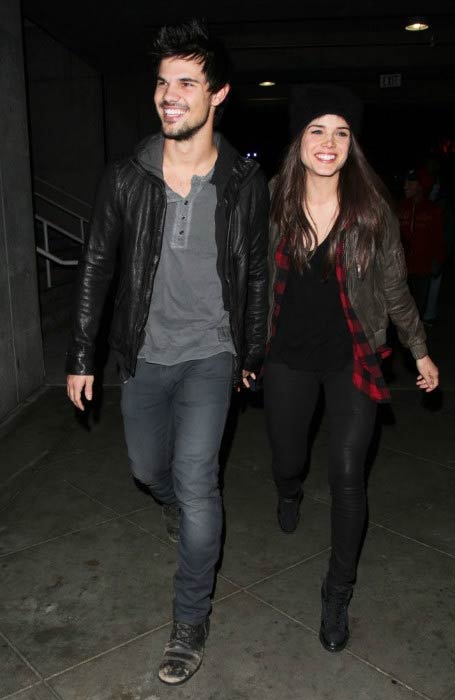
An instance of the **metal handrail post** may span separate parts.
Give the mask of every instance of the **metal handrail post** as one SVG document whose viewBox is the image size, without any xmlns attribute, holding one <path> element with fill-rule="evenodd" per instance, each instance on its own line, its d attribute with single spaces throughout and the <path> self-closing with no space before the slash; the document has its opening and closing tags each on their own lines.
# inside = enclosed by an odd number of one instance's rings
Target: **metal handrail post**
<svg viewBox="0 0 455 700">
<path fill-rule="evenodd" d="M 80 235 L 78 236 L 57 225 L 35 213 L 35 220 L 41 223 L 43 228 L 44 244 L 44 250 L 36 246 L 37 253 L 45 258 L 46 281 L 48 289 L 52 287 L 52 274 L 51 263 L 54 263 L 65 266 L 77 266 L 77 260 L 64 260 L 50 253 L 49 246 L 49 228 L 55 232 L 68 238 L 84 246 L 86 235 L 86 230 L 85 226 L 89 223 L 89 219 L 71 210 L 52 199 L 35 191 L 35 196 L 71 216 L 78 221 L 78 226 Z M 41 180 L 45 184 L 49 185 L 58 191 L 86 206 L 90 209 L 92 208 L 86 203 Z"/>
<path fill-rule="evenodd" d="M 44 243 L 44 248 L 47 254 L 49 251 L 48 226 L 47 221 L 42 221 L 43 225 Z M 46 257 L 45 267 L 46 265 L 46 275 L 47 287 L 48 289 L 52 287 L 51 268 L 50 264 L 50 260 Z"/>
</svg>

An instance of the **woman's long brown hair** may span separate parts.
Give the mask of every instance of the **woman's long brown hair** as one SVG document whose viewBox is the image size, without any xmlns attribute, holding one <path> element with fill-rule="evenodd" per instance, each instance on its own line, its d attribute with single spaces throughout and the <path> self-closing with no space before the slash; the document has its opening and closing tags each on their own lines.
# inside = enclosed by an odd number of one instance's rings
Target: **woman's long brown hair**
<svg viewBox="0 0 455 700">
<path fill-rule="evenodd" d="M 348 158 L 341 170 L 338 185 L 339 213 L 331 231 L 327 259 L 327 270 L 333 269 L 335 264 L 336 250 L 342 236 L 352 237 L 353 249 L 353 259 L 362 277 L 373 258 L 384 228 L 387 216 L 391 207 L 390 197 L 383 183 L 368 163 L 354 135 L 352 133 Z M 272 196 L 271 211 L 271 221 L 278 229 L 280 235 L 288 238 L 290 253 L 296 268 L 302 272 L 308 262 L 312 251 L 317 245 L 317 237 L 313 223 L 306 215 L 303 205 L 306 196 L 305 179 L 305 169 L 300 156 L 301 133 L 291 144 L 276 178 Z"/>
</svg>

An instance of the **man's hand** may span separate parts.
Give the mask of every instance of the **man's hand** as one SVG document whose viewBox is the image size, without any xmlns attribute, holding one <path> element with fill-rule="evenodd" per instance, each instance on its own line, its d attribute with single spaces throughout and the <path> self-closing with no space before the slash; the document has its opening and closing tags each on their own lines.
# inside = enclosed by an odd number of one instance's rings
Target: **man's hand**
<svg viewBox="0 0 455 700">
<path fill-rule="evenodd" d="M 92 375 L 75 375 L 71 374 L 67 376 L 67 393 L 68 397 L 77 408 L 84 411 L 84 406 L 82 400 L 82 392 L 84 393 L 85 397 L 88 401 L 92 401 L 94 376 Z"/>
<path fill-rule="evenodd" d="M 425 390 L 426 392 L 430 392 L 439 386 L 439 374 L 438 369 L 427 354 L 426 356 L 416 361 L 417 368 L 419 373 L 416 383 L 419 388 Z"/>
</svg>

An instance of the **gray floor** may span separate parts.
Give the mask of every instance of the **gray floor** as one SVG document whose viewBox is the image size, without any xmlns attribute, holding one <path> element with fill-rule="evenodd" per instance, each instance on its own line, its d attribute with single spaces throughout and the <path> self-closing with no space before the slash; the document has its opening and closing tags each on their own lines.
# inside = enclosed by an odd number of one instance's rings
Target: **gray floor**
<svg viewBox="0 0 455 700">
<path fill-rule="evenodd" d="M 326 430 L 323 422 L 315 442 L 303 507 L 303 518 L 296 534 L 287 537 L 278 530 L 275 519 L 275 495 L 269 472 L 270 456 L 264 432 L 262 408 L 249 404 L 239 415 L 224 474 L 226 537 L 204 665 L 195 677 L 180 688 L 167 688 L 156 679 L 156 668 L 169 632 L 172 578 L 176 561 L 176 549 L 167 541 L 159 509 L 134 484 L 128 474 L 116 385 L 105 387 L 101 408 L 85 423 L 78 419 L 59 386 L 49 386 L 0 428 L 1 497 L 0 516 L 0 700 L 12 697 L 27 700 L 155 700 L 196 698 L 202 700 L 336 700 L 455 699 L 455 375 L 452 358 L 453 330 L 448 323 L 431 331 L 432 351 L 442 368 L 444 391 L 442 406 L 424 401 L 412 387 L 414 379 L 396 359 L 392 411 L 384 411 L 381 443 L 369 479 L 370 524 L 359 568 L 358 585 L 350 607 L 352 638 L 345 652 L 332 656 L 321 648 L 317 635 L 320 614 L 319 589 L 329 552 L 329 498 L 326 483 Z M 48 364 L 59 356 L 57 337 L 47 339 Z M 60 384 L 62 368 L 55 363 L 47 369 L 52 384 Z"/>
</svg>

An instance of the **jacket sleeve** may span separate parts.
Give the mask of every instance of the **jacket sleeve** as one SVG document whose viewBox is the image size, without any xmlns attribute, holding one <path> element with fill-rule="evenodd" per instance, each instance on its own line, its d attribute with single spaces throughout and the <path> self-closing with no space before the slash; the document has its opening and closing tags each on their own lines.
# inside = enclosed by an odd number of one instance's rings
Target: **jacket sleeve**
<svg viewBox="0 0 455 700">
<path fill-rule="evenodd" d="M 252 184 L 252 190 L 249 220 L 249 256 L 248 279 L 248 291 L 245 318 L 245 328 L 246 350 L 243 366 L 244 370 L 259 371 L 264 357 L 267 329 L 268 299 L 268 269 L 267 256 L 268 234 L 269 194 L 266 178 L 262 171 L 258 171 L 255 175 Z"/>
<path fill-rule="evenodd" d="M 425 331 L 416 305 L 407 285 L 407 272 L 403 248 L 400 239 L 399 225 L 396 217 L 390 213 L 386 226 L 385 234 L 379 252 L 383 274 L 384 293 L 388 315 L 397 329 L 399 338 L 402 344 L 410 349 L 415 360 L 419 359 L 428 354 Z"/>
<path fill-rule="evenodd" d="M 115 270 L 117 250 L 121 228 L 121 217 L 117 206 L 116 165 L 111 165 L 106 170 L 99 185 L 90 224 L 89 231 L 83 254 L 79 264 L 78 273 L 74 292 L 71 329 L 66 362 L 66 371 L 71 374 L 94 374 L 95 341 L 107 293 Z"/>
</svg>

